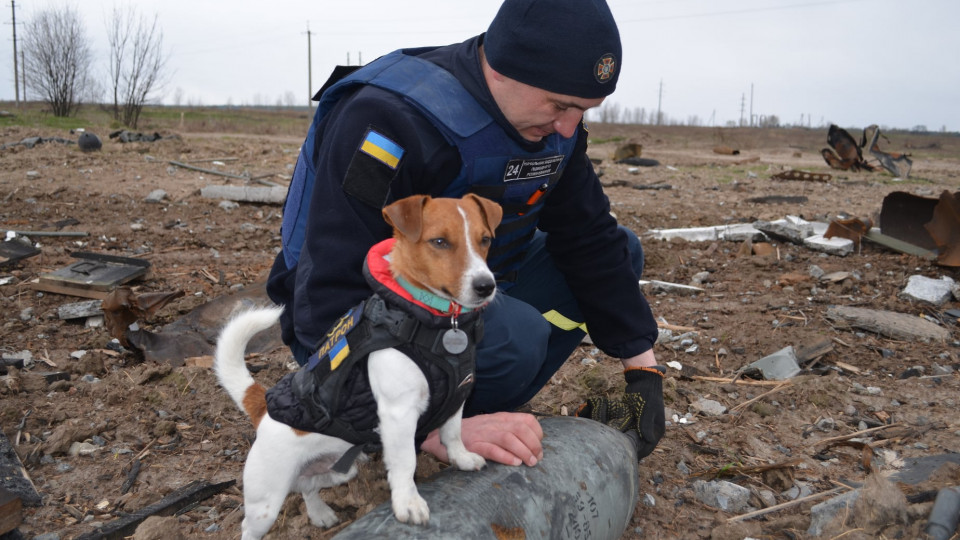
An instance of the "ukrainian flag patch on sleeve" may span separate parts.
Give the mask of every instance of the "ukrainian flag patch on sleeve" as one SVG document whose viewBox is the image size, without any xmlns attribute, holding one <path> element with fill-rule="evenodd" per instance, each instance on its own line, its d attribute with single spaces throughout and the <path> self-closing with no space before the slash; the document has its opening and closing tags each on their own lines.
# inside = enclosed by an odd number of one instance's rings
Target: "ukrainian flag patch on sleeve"
<svg viewBox="0 0 960 540">
<path fill-rule="evenodd" d="M 367 132 L 359 150 L 383 163 L 392 169 L 396 169 L 400 160 L 405 152 L 403 148 L 385 136 L 372 129 Z"/>
</svg>

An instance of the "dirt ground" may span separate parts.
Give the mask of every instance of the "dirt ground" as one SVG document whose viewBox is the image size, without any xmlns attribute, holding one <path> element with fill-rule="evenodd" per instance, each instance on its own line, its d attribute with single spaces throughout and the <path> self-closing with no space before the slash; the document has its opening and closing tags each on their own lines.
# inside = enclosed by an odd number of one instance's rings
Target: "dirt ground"
<svg viewBox="0 0 960 540">
<path fill-rule="evenodd" d="M 241 471 L 254 431 L 203 365 L 167 366 L 113 346 L 107 329 L 59 319 L 58 308 L 84 298 L 33 290 L 31 280 L 74 262 L 70 254 L 78 250 L 145 259 L 152 265 L 147 278 L 131 283 L 136 292 L 184 291 L 183 295 L 140 324 L 155 332 L 210 301 L 246 289 L 263 279 L 279 246 L 280 205 L 241 203 L 231 209 L 199 194 L 207 185 L 244 185 L 246 181 L 172 166 L 171 161 L 287 184 L 302 140 L 297 136 L 162 131 L 159 141 L 119 143 L 100 129 L 104 149 L 90 153 L 56 142 L 0 149 L 0 227 L 12 230 L 89 232 L 86 237 L 30 237 L 42 254 L 0 269 L 1 349 L 10 358 L 29 350 L 33 361 L 0 377 L 0 424 L 43 500 L 39 506 L 26 506 L 20 531 L 26 539 L 48 532 L 70 539 L 152 503 L 194 480 L 239 482 L 165 523 L 167 538 L 237 539 L 242 516 Z M 741 522 L 729 520 L 750 510 L 723 511 L 696 497 L 695 482 L 723 479 L 751 490 L 750 509 L 760 509 L 895 473 L 914 459 L 960 452 L 958 341 L 956 322 L 942 313 L 958 304 L 952 299 L 941 306 L 925 305 L 900 297 L 910 275 L 957 278 L 957 271 L 865 242 L 859 252 L 842 258 L 774 239 L 771 255 L 755 254 L 742 243 L 645 240 L 646 279 L 701 285 L 697 295 L 647 290 L 656 317 L 681 329 L 655 347 L 661 363 L 678 362 L 684 369 L 670 369 L 664 386 L 669 426 L 657 450 L 640 464 L 640 492 L 634 516 L 622 538 L 665 539 L 716 538 L 806 538 L 816 497 Z M 818 153 L 826 142 L 826 129 L 765 130 L 592 125 L 591 157 L 599 159 L 612 207 L 620 222 L 641 234 L 657 229 L 772 221 L 789 215 L 826 222 L 839 217 L 876 217 L 886 194 L 898 190 L 932 198 L 960 186 L 960 137 L 894 133 L 884 149 L 913 152 L 913 175 L 902 181 L 885 172 L 849 173 L 829 170 Z M 918 538 L 925 527 L 933 490 L 960 482 L 949 466 L 919 484 L 895 483 L 899 509 L 878 523 L 845 514 L 823 534 L 827 538 Z M 592 392 L 621 392 L 620 366 L 586 343 L 527 408 L 542 415 L 571 412 Z M 897 340 L 840 325 L 824 315 L 835 304 L 925 316 L 950 331 L 946 341 Z M 727 382 L 742 367 L 788 346 L 799 348 L 818 344 L 824 349 L 783 387 Z M 350 485 L 330 490 L 326 498 L 346 524 L 388 498 L 382 470 L 375 461 Z M 340 527 L 324 532 L 308 524 L 299 497 L 290 497 L 272 538 L 330 538 Z M 267 386 L 287 372 L 290 357 L 282 347 L 250 359 Z M 643 157 L 658 160 L 658 167 L 634 167 L 612 162 L 614 148 L 627 141 L 643 144 Z M 34 136 L 76 138 L 64 131 L 0 127 L 0 145 Z M 772 174 L 792 169 L 834 174 L 829 182 L 771 180 Z M 727 411 L 715 417 L 692 408 L 702 398 L 719 402 Z M 804 198 L 784 203 L 751 202 L 747 199 L 779 195 Z M 69 372 L 69 381 L 47 383 L 42 372 Z M 424 456 L 421 477 L 441 468 Z M 157 188 L 168 194 L 158 204 L 144 201 Z M 848 442 L 841 437 L 868 428 L 881 428 Z M 719 144 L 740 150 L 738 156 L 714 153 Z M 124 487 L 136 462 L 140 467 L 132 486 Z M 665 183 L 670 189 L 636 189 Z M 820 443 L 838 436 L 841 444 Z"/>
</svg>

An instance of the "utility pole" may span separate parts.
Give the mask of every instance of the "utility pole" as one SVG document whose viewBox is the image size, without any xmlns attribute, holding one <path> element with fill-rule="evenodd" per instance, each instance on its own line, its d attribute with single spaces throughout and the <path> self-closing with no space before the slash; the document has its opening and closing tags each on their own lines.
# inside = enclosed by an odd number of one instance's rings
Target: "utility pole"
<svg viewBox="0 0 960 540">
<path fill-rule="evenodd" d="M 740 114 L 741 112 L 739 126 L 742 127 L 745 125 L 744 118 L 746 103 L 746 99 L 744 94 L 743 93 L 741 99 L 741 103 Z"/>
<path fill-rule="evenodd" d="M 27 101 L 27 85 L 25 71 L 25 54 L 23 50 L 20 51 L 21 57 L 22 82 L 23 88 L 23 101 L 25 105 Z"/>
<path fill-rule="evenodd" d="M 754 92 L 754 85 L 755 84 L 751 83 L 751 87 L 750 110 L 750 126 L 753 127 L 754 125 L 754 114 L 753 110 Z"/>
<path fill-rule="evenodd" d="M 13 37 L 13 52 L 15 83 L 15 88 L 16 104 L 19 109 L 20 102 L 18 62 L 17 47 L 16 24 L 15 0 L 11 0 L 12 19 Z"/>
<path fill-rule="evenodd" d="M 306 33 L 308 38 L 308 108 L 312 108 L 313 87 L 312 82 L 312 45 L 311 41 L 312 33 L 309 28 L 309 20 L 307 23 L 307 29 Z"/>
<path fill-rule="evenodd" d="M 659 86 L 658 104 L 657 117 L 657 125 L 661 125 L 662 121 L 662 114 L 661 110 L 662 100 L 663 82 L 661 78 Z"/>
</svg>

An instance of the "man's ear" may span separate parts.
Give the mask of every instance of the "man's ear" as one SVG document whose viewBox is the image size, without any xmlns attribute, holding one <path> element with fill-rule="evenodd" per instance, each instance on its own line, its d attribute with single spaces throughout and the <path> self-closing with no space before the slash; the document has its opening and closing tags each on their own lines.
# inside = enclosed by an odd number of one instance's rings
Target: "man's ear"
<svg viewBox="0 0 960 540">
<path fill-rule="evenodd" d="M 463 197 L 468 200 L 473 200 L 479 207 L 492 236 L 502 219 L 503 211 L 501 206 L 497 203 L 489 199 L 470 193 Z"/>
<path fill-rule="evenodd" d="M 413 241 L 419 241 L 422 229 L 422 217 L 424 205 L 432 198 L 426 195 L 414 195 L 397 201 L 389 205 L 382 210 L 383 217 L 394 229 L 408 238 Z"/>
</svg>

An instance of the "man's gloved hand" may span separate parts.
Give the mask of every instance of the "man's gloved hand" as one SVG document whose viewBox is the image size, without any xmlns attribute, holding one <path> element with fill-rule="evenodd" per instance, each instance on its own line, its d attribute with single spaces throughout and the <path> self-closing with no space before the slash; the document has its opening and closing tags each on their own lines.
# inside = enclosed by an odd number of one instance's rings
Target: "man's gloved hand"
<svg viewBox="0 0 960 540">
<path fill-rule="evenodd" d="M 645 457 L 653 451 L 665 432 L 665 418 L 662 385 L 663 374 L 666 368 L 658 366 L 653 368 L 637 368 L 626 370 L 624 374 L 627 384 L 624 396 L 618 400 L 610 400 L 605 397 L 590 397 L 575 414 L 579 417 L 590 418 L 625 432 L 633 430 L 639 435 L 638 459 Z"/>
</svg>

